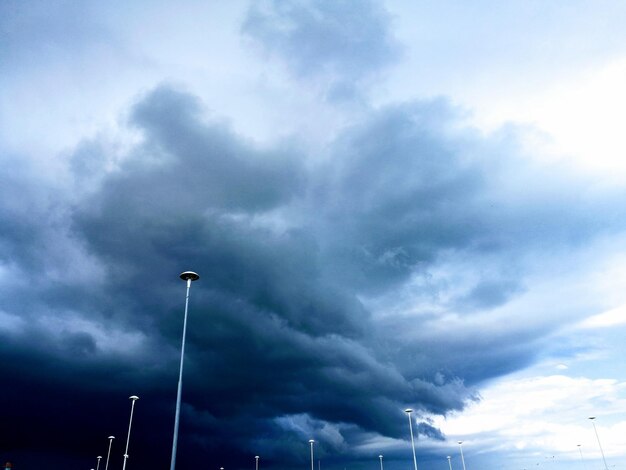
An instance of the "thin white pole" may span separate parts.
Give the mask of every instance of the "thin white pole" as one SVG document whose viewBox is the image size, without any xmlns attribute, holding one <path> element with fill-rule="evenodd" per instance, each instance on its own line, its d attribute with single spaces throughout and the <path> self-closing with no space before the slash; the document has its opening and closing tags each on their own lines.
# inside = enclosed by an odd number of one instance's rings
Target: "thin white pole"
<svg viewBox="0 0 626 470">
<path fill-rule="evenodd" d="M 383 455 L 379 455 L 380 463 L 380 469 L 383 470 L 384 470 L 383 467 Z"/>
<path fill-rule="evenodd" d="M 412 421 L 411 414 L 413 410 L 411 409 L 406 409 L 405 412 L 407 413 L 409 421 L 412 450 L 413 454 L 414 470 L 418 470 L 416 460 L 416 455 L 414 439 L 412 428 Z"/>
<path fill-rule="evenodd" d="M 108 437 L 109 441 L 109 445 L 108 450 L 106 463 L 105 468 L 105 470 L 108 470 L 108 467 L 110 455 L 111 450 L 112 442 L 115 437 L 114 436 L 110 436 Z"/>
<path fill-rule="evenodd" d="M 451 456 L 447 456 L 447 458 L 449 465 L 449 470 L 452 470 L 451 461 Z"/>
<path fill-rule="evenodd" d="M 96 470 L 99 470 L 100 460 L 101 462 L 102 456 L 97 456 L 97 465 Z"/>
<path fill-rule="evenodd" d="M 581 462 L 584 469 L 585 465 L 581 448 L 581 444 L 578 444 L 577 446 L 580 454 Z"/>
<path fill-rule="evenodd" d="M 196 280 L 200 277 L 196 273 L 190 272 L 184 272 L 180 275 L 181 279 L 186 280 L 187 282 L 185 305 L 181 351 L 178 386 L 177 389 L 177 396 L 174 428 L 172 450 L 170 470 L 175 470 L 177 446 L 180 413 L 182 390 L 182 383 L 184 359 L 185 343 L 187 322 L 188 306 L 189 294 L 192 281 Z"/>
<path fill-rule="evenodd" d="M 259 456 L 255 456 L 255 470 L 258 470 L 259 466 Z"/>
<path fill-rule="evenodd" d="M 458 442 L 460 449 L 461 456 L 463 468 L 463 470 L 467 470 L 466 469 L 463 452 L 462 445 L 463 441 L 458 441 Z"/>
<path fill-rule="evenodd" d="M 598 443 L 601 453 L 605 468 L 605 470 L 608 470 L 608 468 L 603 450 L 600 441 L 598 433 L 594 423 L 595 417 L 589 417 L 590 421 L 591 419 L 592 424 Z"/>
<path fill-rule="evenodd" d="M 309 441 L 310 445 L 311 461 L 311 470 L 314 470 L 314 458 L 313 445 L 315 441 L 312 439 L 310 440 Z"/>
<path fill-rule="evenodd" d="M 128 453 L 129 442 L 131 430 L 133 414 L 135 402 L 140 398 L 134 395 L 128 398 L 132 400 L 131 409 L 129 423 L 127 438 L 125 453 L 124 452 L 123 470 L 125 470 L 126 464 L 126 462 L 129 456 Z"/>
</svg>

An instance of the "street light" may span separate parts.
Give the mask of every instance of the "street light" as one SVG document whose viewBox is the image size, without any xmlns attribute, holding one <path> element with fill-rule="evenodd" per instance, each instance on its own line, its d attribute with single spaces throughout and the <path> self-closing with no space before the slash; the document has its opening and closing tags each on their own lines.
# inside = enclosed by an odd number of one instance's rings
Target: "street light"
<svg viewBox="0 0 626 470">
<path fill-rule="evenodd" d="M 102 456 L 97 456 L 97 463 L 96 470 L 99 470 L 100 460 L 101 462 Z"/>
<path fill-rule="evenodd" d="M 451 461 L 451 456 L 447 456 L 447 458 L 449 466 L 449 470 L 452 470 Z"/>
<path fill-rule="evenodd" d="M 259 455 L 255 456 L 255 470 L 258 470 L 259 462 L 259 456 L 257 456 Z"/>
<path fill-rule="evenodd" d="M 587 419 L 591 420 L 594 430 L 598 443 L 601 453 L 605 468 L 605 470 L 609 470 L 606 462 L 604 453 L 602 448 L 597 430 L 595 426 L 594 420 L 596 419 L 595 415 L 594 417 L 590 417 Z"/>
<path fill-rule="evenodd" d="M 584 469 L 585 464 L 584 466 L 584 461 L 581 448 L 581 444 L 577 444 L 578 449 L 580 454 L 581 462 L 583 466 Z"/>
<path fill-rule="evenodd" d="M 127 436 L 126 449 L 124 454 L 123 469 L 124 470 L 125 470 L 127 458 L 128 458 L 128 452 L 129 442 L 131 430 L 132 421 L 135 402 L 139 399 L 139 397 L 134 395 L 129 397 L 130 400 L 132 400 L 131 407 L 128 432 Z"/>
<path fill-rule="evenodd" d="M 383 455 L 379 455 L 380 462 L 380 466 L 381 470 L 383 470 Z"/>
<path fill-rule="evenodd" d="M 115 437 L 114 436 L 110 436 L 108 437 L 109 441 L 109 445 L 108 450 L 106 463 L 105 468 L 105 470 L 108 470 L 109 459 L 111 450 L 112 442 Z"/>
<path fill-rule="evenodd" d="M 197 273 L 190 271 L 186 271 L 180 274 L 180 278 L 187 282 L 184 316 L 180 364 L 176 406 L 174 429 L 171 460 L 170 470 L 175 470 L 177 444 L 180 412 L 182 389 L 183 366 L 184 358 L 185 343 L 187 320 L 189 294 L 191 282 L 199 279 L 199 275 Z"/>
<path fill-rule="evenodd" d="M 460 449 L 461 456 L 462 462 L 463 470 L 467 470 L 466 469 L 463 452 L 462 445 L 463 441 L 458 441 L 458 442 Z"/>
<path fill-rule="evenodd" d="M 313 447 L 315 441 L 312 439 L 309 440 L 310 445 L 311 463 L 311 470 L 314 470 L 314 466 Z"/>
<path fill-rule="evenodd" d="M 414 470 L 419 470 L 417 469 L 416 456 L 415 447 L 413 434 L 412 427 L 412 421 L 411 414 L 414 410 L 410 408 L 408 408 L 404 410 L 407 414 L 409 421 L 412 450 L 413 454 Z"/>
</svg>

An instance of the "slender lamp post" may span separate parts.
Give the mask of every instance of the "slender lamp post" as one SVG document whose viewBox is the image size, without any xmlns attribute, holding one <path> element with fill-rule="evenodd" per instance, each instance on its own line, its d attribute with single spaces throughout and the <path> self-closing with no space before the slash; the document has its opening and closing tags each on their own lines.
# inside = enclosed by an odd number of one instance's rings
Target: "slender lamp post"
<svg viewBox="0 0 626 470">
<path fill-rule="evenodd" d="M 123 470 L 125 470 L 127 458 L 129 457 L 128 452 L 129 442 L 131 430 L 132 422 L 134 407 L 135 403 L 139 398 L 140 397 L 134 395 L 129 397 L 130 400 L 132 400 L 128 431 L 127 438 L 125 453 L 124 452 Z"/>
<path fill-rule="evenodd" d="M 310 445 L 311 463 L 311 470 L 314 470 L 314 458 L 313 447 L 315 440 L 311 439 L 309 441 Z"/>
<path fill-rule="evenodd" d="M 578 449 L 580 454 L 581 462 L 584 468 L 585 464 L 584 466 L 584 461 L 581 448 L 581 444 L 577 444 Z"/>
<path fill-rule="evenodd" d="M 180 278 L 187 283 L 185 304 L 183 328 L 181 351 L 177 396 L 172 450 L 170 470 L 175 470 L 177 445 L 179 424 L 180 409 L 181 403 L 183 370 L 185 343 L 189 295 L 191 284 L 191 282 L 199 279 L 199 275 L 197 273 L 190 271 L 186 271 L 180 274 Z"/>
<path fill-rule="evenodd" d="M 408 417 L 409 421 L 410 432 L 412 448 L 413 455 L 414 469 L 414 470 L 418 470 L 416 460 L 416 456 L 414 440 L 412 428 L 412 421 L 411 414 L 414 410 L 410 408 L 408 408 L 404 410 Z"/>
<path fill-rule="evenodd" d="M 255 456 L 255 470 L 258 470 L 259 466 L 259 456 L 257 456 L 259 455 Z"/>
<path fill-rule="evenodd" d="M 383 455 L 379 455 L 380 462 L 380 466 L 381 470 L 383 470 Z"/>
<path fill-rule="evenodd" d="M 589 420 L 591 420 L 594 430 L 598 443 L 601 453 L 605 468 L 605 470 L 609 470 L 606 462 L 604 453 L 602 448 L 597 430 L 595 426 L 594 419 L 595 421 L 596 417 L 589 417 Z"/>
<path fill-rule="evenodd" d="M 462 447 L 463 441 L 458 441 L 458 442 L 460 449 L 461 456 L 463 468 L 463 470 L 467 470 L 466 469 L 464 458 L 463 451 Z"/>
<path fill-rule="evenodd" d="M 97 456 L 97 463 L 96 470 L 99 470 L 100 460 L 101 462 L 102 456 Z"/>
<path fill-rule="evenodd" d="M 109 445 L 108 450 L 106 463 L 105 468 L 105 470 L 108 470 L 108 467 L 110 455 L 111 450 L 112 442 L 115 437 L 114 436 L 110 436 L 108 437 L 109 441 Z"/>
<path fill-rule="evenodd" d="M 447 458 L 449 466 L 449 470 L 452 470 L 451 461 L 451 456 L 447 456 Z"/>
</svg>

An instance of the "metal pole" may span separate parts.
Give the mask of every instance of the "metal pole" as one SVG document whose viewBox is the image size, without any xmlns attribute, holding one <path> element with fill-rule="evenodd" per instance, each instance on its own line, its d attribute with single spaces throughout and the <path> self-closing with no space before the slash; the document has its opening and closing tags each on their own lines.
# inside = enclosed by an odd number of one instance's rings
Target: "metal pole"
<svg viewBox="0 0 626 470">
<path fill-rule="evenodd" d="M 447 456 L 447 458 L 449 465 L 449 470 L 452 470 L 451 461 L 451 456 Z"/>
<path fill-rule="evenodd" d="M 182 391 L 182 383 L 184 359 L 185 342 L 187 321 L 188 304 L 191 282 L 200 278 L 196 273 L 189 271 L 181 273 L 180 278 L 188 282 L 187 283 L 185 305 L 181 351 L 178 386 L 177 389 L 177 398 L 176 405 L 174 429 L 172 450 L 170 470 L 175 470 L 177 445 L 179 424 L 180 411 Z"/>
<path fill-rule="evenodd" d="M 99 470 L 100 460 L 101 462 L 102 456 L 97 456 L 97 465 L 96 470 Z"/>
<path fill-rule="evenodd" d="M 581 461 L 581 462 L 583 466 L 584 469 L 584 465 L 585 466 L 583 457 L 581 448 L 581 444 L 578 444 L 577 446 L 579 450 Z"/>
<path fill-rule="evenodd" d="M 467 470 L 466 469 L 463 452 L 462 447 L 462 445 L 463 441 L 458 441 L 458 443 L 460 447 L 461 458 L 462 460 L 463 470 Z"/>
<path fill-rule="evenodd" d="M 380 463 L 380 469 L 383 470 L 383 455 L 379 455 Z"/>
<path fill-rule="evenodd" d="M 132 400 L 131 409 L 127 438 L 125 453 L 124 452 L 123 470 L 125 470 L 126 464 L 126 462 L 128 458 L 128 452 L 129 442 L 131 430 L 132 422 L 134 408 L 135 402 L 140 398 L 137 396 L 133 395 L 128 398 Z"/>
<path fill-rule="evenodd" d="M 314 470 L 314 460 L 313 445 L 315 441 L 312 439 L 310 440 L 309 441 L 310 445 L 311 461 L 311 470 Z"/>
<path fill-rule="evenodd" d="M 412 446 L 413 458 L 414 466 L 414 470 L 419 470 L 417 469 L 416 456 L 415 447 L 413 433 L 412 428 L 412 424 L 411 413 L 414 411 L 410 408 L 405 410 L 408 416 L 410 429 L 410 433 Z"/>
<path fill-rule="evenodd" d="M 604 453 L 602 448 L 597 430 L 594 423 L 595 417 L 589 417 L 592 423 L 594 430 L 598 443 L 601 453 L 605 468 L 605 470 L 609 470 L 606 462 Z"/>
<path fill-rule="evenodd" d="M 108 467 L 110 455 L 111 450 L 112 442 L 115 437 L 114 436 L 110 436 L 108 437 L 109 441 L 109 445 L 108 450 L 106 463 L 105 468 L 105 470 L 108 470 Z"/>
<path fill-rule="evenodd" d="M 259 464 L 259 456 L 255 456 L 255 470 L 258 470 Z"/>
</svg>

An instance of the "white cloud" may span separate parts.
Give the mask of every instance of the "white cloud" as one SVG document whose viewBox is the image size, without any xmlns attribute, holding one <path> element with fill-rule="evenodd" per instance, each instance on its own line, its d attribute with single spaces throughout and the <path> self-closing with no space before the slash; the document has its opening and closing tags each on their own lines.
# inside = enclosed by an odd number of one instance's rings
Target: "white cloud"
<svg viewBox="0 0 626 470">
<path fill-rule="evenodd" d="M 584 329 L 597 328 L 603 328 L 626 324 L 626 304 L 596 315 L 594 315 L 581 322 L 579 326 Z"/>
<path fill-rule="evenodd" d="M 434 417 L 435 422 L 446 434 L 450 441 L 463 440 L 466 447 L 482 451 L 502 451 L 509 452 L 522 451 L 526 455 L 557 455 L 562 459 L 579 459 L 577 444 L 581 444 L 588 458 L 600 458 L 597 442 L 591 425 L 587 418 L 592 415 L 597 415 L 596 424 L 606 456 L 623 456 L 624 452 L 621 437 L 626 429 L 626 417 L 613 421 L 626 407 L 626 383 L 611 379 L 592 380 L 588 378 L 559 375 L 524 377 L 518 375 L 505 378 L 482 390 L 482 400 L 468 407 L 464 412 L 444 418 Z"/>
</svg>

